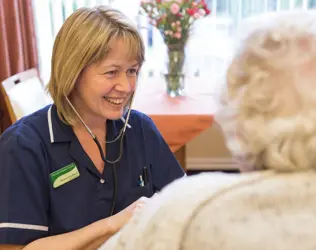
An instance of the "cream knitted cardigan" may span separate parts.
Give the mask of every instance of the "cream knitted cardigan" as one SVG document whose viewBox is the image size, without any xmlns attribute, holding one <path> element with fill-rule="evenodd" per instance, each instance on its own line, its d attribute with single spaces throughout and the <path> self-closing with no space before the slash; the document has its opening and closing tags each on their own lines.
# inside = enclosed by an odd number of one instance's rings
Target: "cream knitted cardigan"
<svg viewBox="0 0 316 250">
<path fill-rule="evenodd" d="M 171 250 L 175 249 L 190 250 L 301 250 L 316 249 L 316 172 L 312 171 L 282 174 L 269 171 L 246 174 L 223 174 L 219 173 L 205 174 L 185 178 L 174 182 L 165 188 L 162 192 L 152 199 L 144 209 L 138 211 L 128 224 L 117 234 L 107 241 L 100 249 L 105 250 Z"/>
</svg>

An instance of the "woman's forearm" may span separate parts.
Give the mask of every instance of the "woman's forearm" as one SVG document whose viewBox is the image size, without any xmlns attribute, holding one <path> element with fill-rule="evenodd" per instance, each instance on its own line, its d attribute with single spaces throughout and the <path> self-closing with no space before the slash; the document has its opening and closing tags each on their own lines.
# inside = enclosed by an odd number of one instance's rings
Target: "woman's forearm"
<svg viewBox="0 0 316 250">
<path fill-rule="evenodd" d="M 41 249 L 50 250 L 54 250 L 58 249 L 65 250 L 94 250 L 98 248 L 105 241 L 115 233 L 116 229 L 113 228 L 110 223 L 111 219 L 103 219 L 85 227 L 78 230 L 72 232 L 40 239 L 37 240 L 24 247 L 23 250 L 43 250 Z"/>
<path fill-rule="evenodd" d="M 25 246 L 11 245 L 0 245 L 0 250 L 44 250 L 54 250 L 58 249 L 63 250 L 95 250 L 99 248 L 104 242 L 121 229 L 129 220 L 133 214 L 136 209 L 143 206 L 149 199 L 142 197 L 120 212 L 114 215 L 102 220 L 93 223 L 85 227 L 72 232 L 67 233 L 49 237 L 39 239 Z"/>
</svg>

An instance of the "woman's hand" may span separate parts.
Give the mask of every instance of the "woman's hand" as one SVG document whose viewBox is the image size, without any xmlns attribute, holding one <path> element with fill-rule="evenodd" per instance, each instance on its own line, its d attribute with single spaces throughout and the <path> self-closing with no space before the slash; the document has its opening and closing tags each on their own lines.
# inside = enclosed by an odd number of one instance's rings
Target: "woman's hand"
<svg viewBox="0 0 316 250">
<path fill-rule="evenodd" d="M 142 197 L 140 198 L 129 206 L 120 212 L 112 216 L 107 218 L 107 219 L 111 232 L 114 234 L 120 230 L 130 219 L 136 210 L 141 208 L 147 203 L 149 199 L 146 197 Z"/>
</svg>

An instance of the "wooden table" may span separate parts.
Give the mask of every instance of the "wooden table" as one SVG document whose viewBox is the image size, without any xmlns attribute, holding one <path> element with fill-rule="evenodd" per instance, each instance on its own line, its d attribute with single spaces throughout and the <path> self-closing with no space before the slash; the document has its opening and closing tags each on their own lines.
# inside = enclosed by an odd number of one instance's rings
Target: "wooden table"
<svg viewBox="0 0 316 250">
<path fill-rule="evenodd" d="M 185 170 L 186 165 L 185 162 L 185 145 L 199 134 L 212 125 L 213 115 L 219 105 L 215 97 L 216 93 L 214 86 L 212 87 L 208 82 L 201 79 L 189 79 L 188 87 L 186 90 L 186 96 L 182 97 L 172 98 L 166 94 L 164 78 L 153 78 L 145 82 L 143 81 L 139 84 L 137 89 L 133 108 L 142 112 L 150 116 L 153 120 L 166 141 Z"/>
</svg>

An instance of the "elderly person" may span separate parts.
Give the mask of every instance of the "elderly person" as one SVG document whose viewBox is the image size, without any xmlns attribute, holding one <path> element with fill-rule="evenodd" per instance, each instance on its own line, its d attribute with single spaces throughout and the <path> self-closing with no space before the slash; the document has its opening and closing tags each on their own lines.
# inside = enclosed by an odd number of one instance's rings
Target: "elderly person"
<svg viewBox="0 0 316 250">
<path fill-rule="evenodd" d="M 234 156 L 240 160 L 242 174 L 228 174 L 216 173 L 199 175 L 176 181 L 168 186 L 143 208 L 138 211 L 132 219 L 122 230 L 103 245 L 102 250 L 170 250 L 174 249 L 191 250 L 211 249 L 215 250 L 276 249 L 281 250 L 316 249 L 315 229 L 316 225 L 316 113 L 315 109 L 316 103 L 316 16 L 315 11 L 296 11 L 273 14 L 262 18 L 251 20 L 256 26 L 248 25 L 244 26 L 247 31 L 227 71 L 227 79 L 222 108 L 218 111 L 217 119 L 225 135 L 227 144 Z"/>
</svg>

